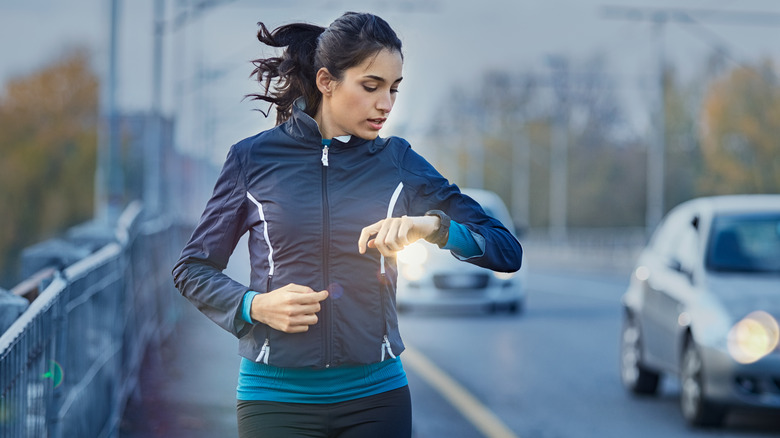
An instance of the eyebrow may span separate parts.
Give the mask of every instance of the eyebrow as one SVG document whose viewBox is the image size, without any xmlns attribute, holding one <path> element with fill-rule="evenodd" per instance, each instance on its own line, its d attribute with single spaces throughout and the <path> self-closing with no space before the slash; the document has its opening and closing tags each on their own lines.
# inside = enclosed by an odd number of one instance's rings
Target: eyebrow
<svg viewBox="0 0 780 438">
<path fill-rule="evenodd" d="M 373 75 L 367 75 L 363 77 L 371 79 L 381 82 L 385 82 L 387 81 L 383 78 L 379 76 Z M 393 83 L 397 83 L 401 81 L 403 78 L 404 77 L 400 77 L 393 82 Z"/>
</svg>

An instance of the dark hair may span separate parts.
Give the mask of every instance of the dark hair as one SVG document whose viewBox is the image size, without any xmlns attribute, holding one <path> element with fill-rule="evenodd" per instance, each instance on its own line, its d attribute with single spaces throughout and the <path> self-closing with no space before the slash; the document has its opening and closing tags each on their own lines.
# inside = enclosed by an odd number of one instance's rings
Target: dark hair
<svg viewBox="0 0 780 438">
<path fill-rule="evenodd" d="M 323 67 L 337 80 L 342 80 L 344 71 L 361 63 L 369 57 L 384 49 L 395 51 L 402 55 L 402 43 L 387 22 L 374 14 L 347 12 L 337 19 L 327 28 L 304 23 L 297 23 L 281 26 L 270 32 L 263 22 L 259 22 L 258 41 L 272 47 L 286 47 L 281 56 L 252 60 L 255 67 L 251 75 L 263 86 L 263 93 L 246 95 L 254 100 L 261 100 L 276 105 L 277 113 L 276 123 L 280 124 L 291 116 L 293 102 L 300 97 L 304 97 L 306 113 L 313 117 L 319 107 L 322 96 L 316 85 L 316 72 Z M 261 111 L 267 117 L 268 113 Z"/>
</svg>

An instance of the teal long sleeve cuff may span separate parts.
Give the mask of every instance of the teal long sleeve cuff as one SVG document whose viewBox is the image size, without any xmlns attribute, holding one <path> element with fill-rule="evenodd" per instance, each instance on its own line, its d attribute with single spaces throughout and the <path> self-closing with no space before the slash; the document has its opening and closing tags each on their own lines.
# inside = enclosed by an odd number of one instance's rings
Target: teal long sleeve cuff
<svg viewBox="0 0 780 438">
<path fill-rule="evenodd" d="M 468 258 L 484 254 L 484 238 L 471 232 L 467 227 L 454 221 L 450 222 L 449 234 L 447 242 L 442 248 L 449 250 L 456 254 L 462 258 Z M 480 246 L 480 240 L 482 243 Z"/>
<path fill-rule="evenodd" d="M 242 309 L 242 319 L 249 324 L 253 324 L 254 322 L 251 317 L 251 304 L 254 297 L 260 293 L 250 290 L 246 292 L 243 298 Z"/>
</svg>

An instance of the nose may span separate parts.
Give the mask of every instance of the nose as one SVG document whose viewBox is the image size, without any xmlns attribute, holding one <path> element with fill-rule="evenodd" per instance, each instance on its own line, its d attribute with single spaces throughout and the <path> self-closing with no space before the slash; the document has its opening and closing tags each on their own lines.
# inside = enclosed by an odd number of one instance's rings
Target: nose
<svg viewBox="0 0 780 438">
<path fill-rule="evenodd" d="M 376 103 L 376 108 L 381 111 L 385 114 L 389 114 L 394 104 L 394 96 L 391 92 L 382 93 L 382 94 L 379 98 Z"/>
</svg>

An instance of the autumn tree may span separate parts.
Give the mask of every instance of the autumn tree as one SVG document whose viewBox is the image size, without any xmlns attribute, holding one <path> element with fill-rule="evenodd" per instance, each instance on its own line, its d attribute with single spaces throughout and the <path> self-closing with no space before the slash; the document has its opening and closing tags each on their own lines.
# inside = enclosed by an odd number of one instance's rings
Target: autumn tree
<svg viewBox="0 0 780 438">
<path fill-rule="evenodd" d="M 76 49 L 69 52 L 38 71 L 9 81 L 0 95 L 0 203 L 3 211 L 0 215 L 0 280 L 7 288 L 18 268 L 18 256 L 23 248 L 50 237 L 75 224 L 89 219 L 93 212 L 93 193 L 96 157 L 96 142 L 98 99 L 98 78 L 90 67 L 87 50 Z"/>
<path fill-rule="evenodd" d="M 780 189 L 780 93 L 777 71 L 771 62 L 765 61 L 752 66 L 748 65 L 735 68 L 710 85 L 704 99 L 701 114 L 701 148 L 704 159 L 704 174 L 701 180 L 701 192 L 712 194 L 747 193 L 777 193 Z"/>
</svg>

